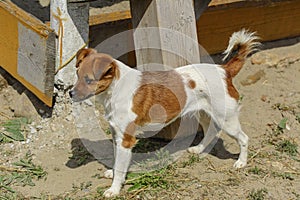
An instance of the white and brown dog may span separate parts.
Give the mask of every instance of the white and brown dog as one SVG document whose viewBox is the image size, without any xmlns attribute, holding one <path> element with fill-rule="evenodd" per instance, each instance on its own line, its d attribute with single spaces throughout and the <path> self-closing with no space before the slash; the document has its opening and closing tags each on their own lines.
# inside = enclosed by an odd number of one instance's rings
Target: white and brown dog
<svg viewBox="0 0 300 200">
<path fill-rule="evenodd" d="M 259 38 L 252 33 L 243 30 L 232 34 L 229 44 L 225 52 L 225 60 L 235 49 L 237 52 L 225 65 L 207 64 L 193 64 L 166 71 L 153 71 L 143 72 L 133 69 L 105 54 L 99 53 L 92 49 L 81 49 L 77 54 L 77 61 L 76 65 L 78 80 L 73 88 L 69 93 L 74 101 L 81 101 L 90 97 L 101 93 L 107 117 L 114 135 L 115 144 L 115 161 L 113 170 L 108 170 L 105 175 L 113 179 L 112 186 L 103 194 L 107 197 L 118 195 L 124 181 L 131 160 L 132 150 L 136 142 L 136 132 L 142 130 L 160 128 L 166 126 L 179 117 L 192 114 L 197 115 L 205 133 L 208 128 L 208 123 L 207 119 L 202 119 L 199 113 L 204 111 L 213 121 L 214 125 L 237 140 L 240 147 L 240 154 L 238 159 L 233 166 L 239 168 L 246 166 L 247 160 L 248 136 L 242 131 L 239 120 L 239 103 L 238 105 L 239 94 L 233 85 L 232 78 L 235 77 L 242 67 L 248 54 L 252 52 L 259 43 L 255 41 Z M 190 153 L 201 153 L 204 149 L 205 145 L 202 144 L 188 149 Z"/>
</svg>

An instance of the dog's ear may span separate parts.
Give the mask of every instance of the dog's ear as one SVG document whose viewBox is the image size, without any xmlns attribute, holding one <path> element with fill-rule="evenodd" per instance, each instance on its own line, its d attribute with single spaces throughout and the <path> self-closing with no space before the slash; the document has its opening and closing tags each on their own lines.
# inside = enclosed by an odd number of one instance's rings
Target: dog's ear
<svg viewBox="0 0 300 200">
<path fill-rule="evenodd" d="M 98 52 L 94 49 L 90 49 L 92 48 L 84 49 L 85 48 L 81 49 L 77 52 L 76 57 L 76 68 L 78 68 L 80 63 L 81 63 L 84 58 L 91 54 L 97 53 Z"/>
<path fill-rule="evenodd" d="M 99 80 L 103 78 L 103 77 L 108 78 L 114 78 L 116 75 L 118 79 L 119 74 L 118 71 L 117 66 L 113 58 L 108 55 L 104 54 L 103 54 L 100 56 L 95 58 L 93 65 L 93 69 L 94 75 L 96 80 Z"/>
</svg>

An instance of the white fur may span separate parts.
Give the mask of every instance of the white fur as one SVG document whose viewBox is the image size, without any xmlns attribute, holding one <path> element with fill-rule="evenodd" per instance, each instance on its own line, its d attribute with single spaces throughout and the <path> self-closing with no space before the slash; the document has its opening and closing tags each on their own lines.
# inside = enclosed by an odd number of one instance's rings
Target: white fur
<svg viewBox="0 0 300 200">
<path fill-rule="evenodd" d="M 248 54 L 256 50 L 256 47 L 260 45 L 260 42 L 254 42 L 260 38 L 254 34 L 257 34 L 254 32 L 248 32 L 247 30 L 243 29 L 241 31 L 235 32 L 232 35 L 229 40 L 229 44 L 227 48 L 224 52 L 225 56 L 224 56 L 223 60 L 226 60 L 227 58 L 237 45 L 241 45 L 248 44 L 247 54 Z"/>
</svg>

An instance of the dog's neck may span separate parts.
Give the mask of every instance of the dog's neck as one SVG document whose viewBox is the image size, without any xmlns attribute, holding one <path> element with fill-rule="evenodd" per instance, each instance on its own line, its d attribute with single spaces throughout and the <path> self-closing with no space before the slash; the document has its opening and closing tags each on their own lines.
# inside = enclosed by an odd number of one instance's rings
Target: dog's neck
<svg viewBox="0 0 300 200">
<path fill-rule="evenodd" d="M 133 69 L 121 62 L 117 60 L 114 61 L 116 62 L 119 72 L 119 78 L 115 77 L 111 84 L 110 85 L 105 91 L 98 95 L 100 100 L 104 107 L 106 113 L 106 117 L 109 118 L 112 113 L 112 111 L 113 107 L 117 107 L 116 103 L 117 104 L 119 103 L 126 104 L 130 104 L 132 99 L 132 97 L 140 82 L 142 73 L 140 71 Z"/>
</svg>

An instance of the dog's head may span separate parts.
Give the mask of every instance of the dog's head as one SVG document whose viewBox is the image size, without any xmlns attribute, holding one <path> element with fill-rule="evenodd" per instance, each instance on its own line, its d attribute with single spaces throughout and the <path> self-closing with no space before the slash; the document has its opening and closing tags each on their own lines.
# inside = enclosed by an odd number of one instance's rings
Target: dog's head
<svg viewBox="0 0 300 200">
<path fill-rule="evenodd" d="M 106 90 L 110 85 L 115 78 L 118 79 L 119 77 L 119 70 L 117 65 L 113 58 L 107 54 L 97 53 L 97 51 L 93 49 L 82 49 L 78 51 L 76 56 L 77 60 L 76 62 L 77 76 L 78 79 L 72 90 L 69 93 L 71 98 L 75 101 L 81 101 L 86 99 L 94 95 L 96 95 Z"/>
</svg>

